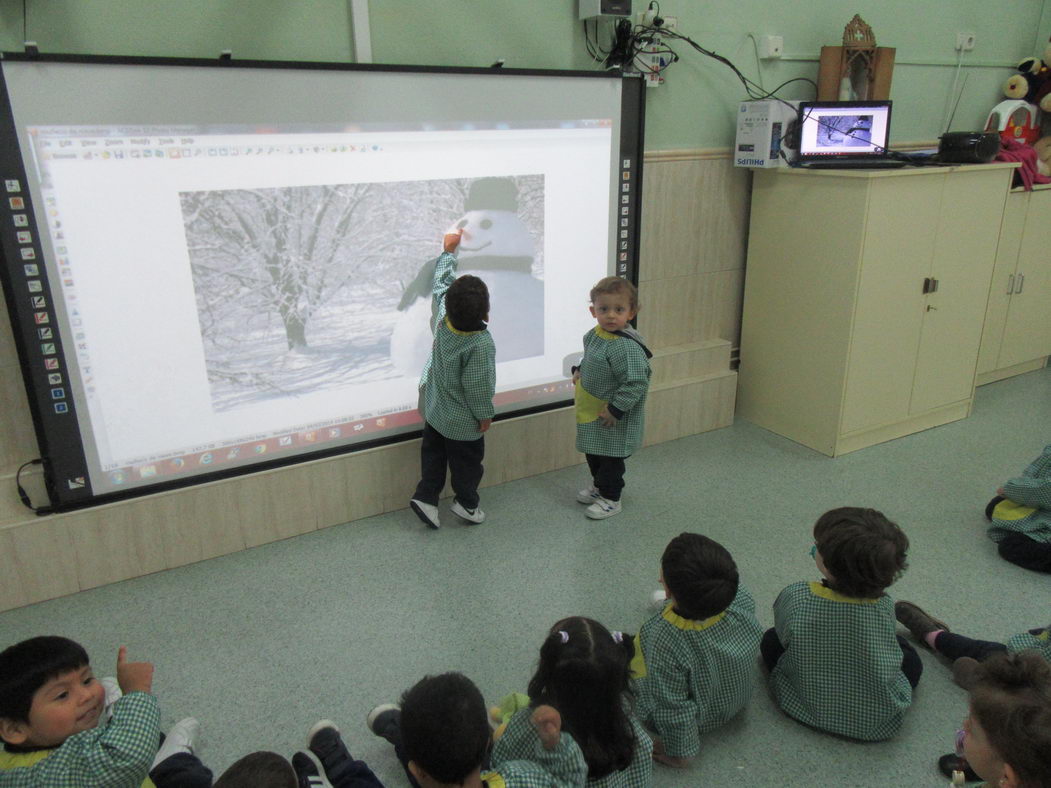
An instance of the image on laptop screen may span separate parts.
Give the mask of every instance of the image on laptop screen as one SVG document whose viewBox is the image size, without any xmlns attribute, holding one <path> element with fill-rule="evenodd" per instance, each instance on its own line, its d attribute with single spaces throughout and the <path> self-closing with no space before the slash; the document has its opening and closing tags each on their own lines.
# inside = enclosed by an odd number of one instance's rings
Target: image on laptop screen
<svg viewBox="0 0 1051 788">
<path fill-rule="evenodd" d="M 802 102 L 799 108 L 799 163 L 811 161 L 828 161 L 842 158 L 855 159 L 885 159 L 889 137 L 891 101 L 854 101 L 850 102 Z"/>
</svg>

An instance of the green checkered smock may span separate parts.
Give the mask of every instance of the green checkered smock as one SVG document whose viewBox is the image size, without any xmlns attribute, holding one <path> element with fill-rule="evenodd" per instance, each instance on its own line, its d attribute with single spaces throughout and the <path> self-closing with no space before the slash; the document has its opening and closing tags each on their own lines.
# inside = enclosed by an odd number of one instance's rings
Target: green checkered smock
<svg viewBox="0 0 1051 788">
<path fill-rule="evenodd" d="M 769 676 L 773 691 L 782 710 L 799 721 L 814 727 L 859 740 L 881 740 L 891 737 L 899 728 L 912 698 L 911 687 L 901 668 L 903 655 L 896 637 L 896 623 L 892 599 L 884 594 L 878 599 L 855 599 L 836 593 L 819 582 L 797 582 L 783 589 L 774 603 L 776 633 L 786 650 Z"/>
<path fill-rule="evenodd" d="M 718 615 L 702 620 L 687 619 L 675 613 L 671 603 L 643 624 L 636 638 L 636 655 L 632 665 L 637 698 L 636 715 L 656 728 L 668 755 L 685 758 L 697 755 L 700 750 L 700 734 L 712 730 L 736 715 L 749 702 L 756 684 L 759 649 L 762 631 L 756 617 L 754 600 L 742 584 L 730 606 Z"/>
<path fill-rule="evenodd" d="M 1009 651 L 1014 652 L 1029 650 L 1038 651 L 1047 661 L 1051 662 L 1051 627 L 1044 629 L 1029 631 L 1017 634 L 1008 639 L 1006 644 Z"/>
<path fill-rule="evenodd" d="M 488 330 L 461 331 L 453 327 L 445 313 L 445 294 L 456 277 L 456 257 L 449 253 L 443 253 L 436 262 L 433 294 L 437 307 L 432 353 L 422 374 L 424 388 L 425 420 L 444 437 L 452 440 L 473 441 L 483 437 L 479 430 L 479 422 L 493 417 L 494 409 L 492 401 L 495 391 L 495 345 Z"/>
<path fill-rule="evenodd" d="M 1009 532 L 1021 533 L 1037 542 L 1051 543 L 1051 444 L 1047 444 L 1040 455 L 1025 469 L 1020 477 L 1013 478 L 1003 485 L 1003 496 L 1007 499 L 998 503 L 994 510 L 988 532 L 990 538 L 998 542 Z"/>
<path fill-rule="evenodd" d="M 575 400 L 576 420 L 576 449 L 583 453 L 609 457 L 626 457 L 634 453 L 641 446 L 644 428 L 644 407 L 648 391 L 651 372 L 646 353 L 638 343 L 630 338 L 610 333 L 597 326 L 583 335 L 584 355 L 580 365 L 580 379 L 576 386 Z M 613 427 L 604 427 L 598 419 L 599 413 L 607 403 L 625 414 Z"/>
<path fill-rule="evenodd" d="M 23 753 L 0 751 L 0 788 L 128 788 L 132 786 L 155 788 L 147 774 L 158 749 L 159 737 L 159 711 L 156 697 L 142 692 L 131 692 L 113 704 L 113 718 L 108 723 L 71 736 L 57 748 Z"/>
<path fill-rule="evenodd" d="M 490 788 L 562 788 L 583 788 L 587 778 L 587 766 L 580 748 L 571 735 L 563 731 L 558 745 L 550 751 L 544 748 L 529 721 L 531 710 L 525 710 L 525 719 L 528 730 L 522 730 L 520 746 L 522 755 L 514 758 L 499 758 L 494 750 L 492 761 L 492 771 L 482 774 L 484 784 Z"/>
<path fill-rule="evenodd" d="M 626 769 L 611 774 L 601 779 L 588 780 L 577 785 L 585 785 L 589 788 L 649 788 L 652 783 L 652 740 L 633 717 L 631 721 L 637 741 L 632 761 Z M 503 734 L 497 741 L 493 750 L 492 762 L 499 769 L 500 762 L 530 760 L 538 739 L 530 721 L 531 709 L 524 709 L 512 715 Z M 563 731 L 563 740 L 568 735 Z"/>
</svg>

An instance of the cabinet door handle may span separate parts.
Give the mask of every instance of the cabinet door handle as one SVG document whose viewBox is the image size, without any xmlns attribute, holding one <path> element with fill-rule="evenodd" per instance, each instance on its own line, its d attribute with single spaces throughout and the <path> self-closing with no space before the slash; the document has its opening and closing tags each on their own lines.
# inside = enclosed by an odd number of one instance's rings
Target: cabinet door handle
<svg viewBox="0 0 1051 788">
<path fill-rule="evenodd" d="M 1024 284 L 1025 278 L 1024 274 L 1018 274 L 1018 280 L 1017 288 L 1014 292 L 1016 294 L 1020 294 L 1024 288 Z"/>
<path fill-rule="evenodd" d="M 932 287 L 931 292 L 937 292 L 939 287 L 939 280 L 935 278 L 931 280 L 932 282 Z"/>
<path fill-rule="evenodd" d="M 923 285 L 922 294 L 928 294 L 933 292 L 933 280 L 927 276 L 924 280 Z"/>
<path fill-rule="evenodd" d="M 1009 278 L 1009 282 L 1006 294 L 1009 295 L 1013 294 L 1014 290 L 1015 282 L 1015 275 L 1010 273 Z"/>
</svg>

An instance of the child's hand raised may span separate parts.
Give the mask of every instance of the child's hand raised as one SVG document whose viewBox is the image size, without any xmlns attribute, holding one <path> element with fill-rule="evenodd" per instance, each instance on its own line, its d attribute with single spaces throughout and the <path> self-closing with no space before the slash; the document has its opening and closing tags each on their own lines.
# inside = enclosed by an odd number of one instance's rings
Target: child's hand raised
<svg viewBox="0 0 1051 788">
<path fill-rule="evenodd" d="M 547 705 L 541 705 L 536 708 L 531 715 L 530 722 L 536 730 L 542 744 L 546 750 L 553 750 L 560 742 L 561 720 L 560 714 L 554 707 Z"/>
<path fill-rule="evenodd" d="M 445 252 L 450 253 L 455 252 L 461 242 L 463 235 L 463 231 L 462 229 L 455 232 L 445 234 L 443 241 L 443 248 Z"/>
<path fill-rule="evenodd" d="M 154 667 L 153 663 L 143 662 L 127 662 L 127 646 L 120 646 L 117 659 L 117 681 L 123 693 L 127 694 L 134 691 L 151 692 Z"/>
</svg>

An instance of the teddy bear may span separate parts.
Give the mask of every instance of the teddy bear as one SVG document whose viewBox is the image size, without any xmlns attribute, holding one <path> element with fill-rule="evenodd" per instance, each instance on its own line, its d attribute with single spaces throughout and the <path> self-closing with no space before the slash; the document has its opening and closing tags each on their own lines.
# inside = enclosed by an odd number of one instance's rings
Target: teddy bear
<svg viewBox="0 0 1051 788">
<path fill-rule="evenodd" d="M 1018 73 L 1008 78 L 1003 87 L 1003 93 L 1007 98 L 1024 100 L 1038 106 L 1044 112 L 1051 112 L 1051 41 L 1043 52 L 1043 58 L 1033 57 L 1022 60 L 1017 67 Z"/>
<path fill-rule="evenodd" d="M 1051 136 L 1045 136 L 1033 143 L 1033 147 L 1037 153 L 1037 168 L 1039 173 L 1046 176 L 1051 176 Z"/>
</svg>

